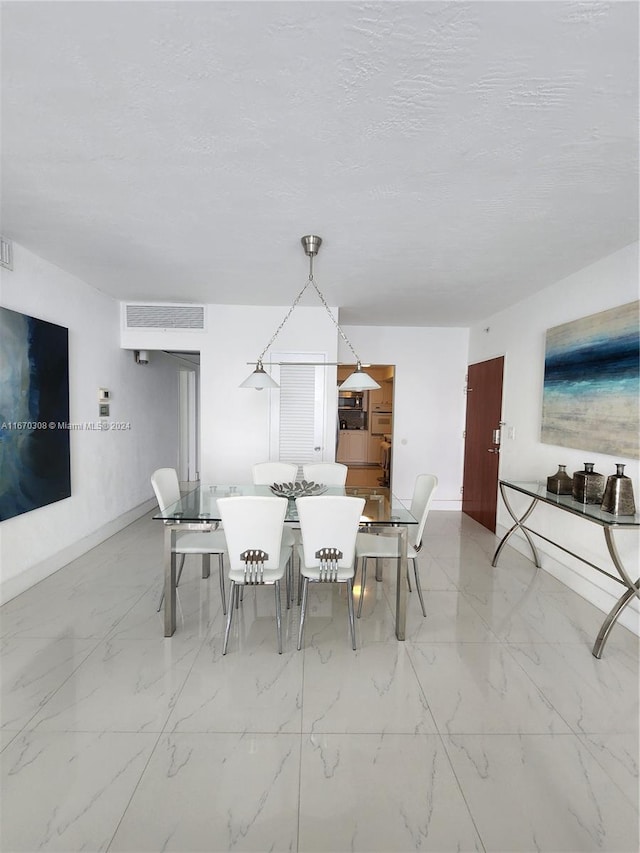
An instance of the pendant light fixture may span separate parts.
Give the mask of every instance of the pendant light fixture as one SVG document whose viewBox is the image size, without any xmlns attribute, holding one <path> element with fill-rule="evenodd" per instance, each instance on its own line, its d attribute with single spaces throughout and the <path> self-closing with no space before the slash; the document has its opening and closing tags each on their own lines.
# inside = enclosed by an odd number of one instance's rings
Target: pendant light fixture
<svg viewBox="0 0 640 853">
<path fill-rule="evenodd" d="M 313 260 L 322 242 L 320 237 L 313 235 L 308 235 L 301 238 L 301 242 L 309 259 L 309 279 L 295 299 L 286 315 L 257 359 L 256 368 L 245 381 L 241 383 L 240 387 L 261 390 L 265 388 L 275 388 L 280 387 L 264 369 L 263 364 L 263 358 L 288 320 L 309 285 L 313 288 L 336 328 L 354 355 L 356 362 L 356 370 L 339 386 L 341 390 L 363 391 L 376 389 L 381 387 L 376 381 L 363 370 L 360 359 L 351 343 L 333 315 L 323 295 L 316 284 L 313 274 Z"/>
</svg>

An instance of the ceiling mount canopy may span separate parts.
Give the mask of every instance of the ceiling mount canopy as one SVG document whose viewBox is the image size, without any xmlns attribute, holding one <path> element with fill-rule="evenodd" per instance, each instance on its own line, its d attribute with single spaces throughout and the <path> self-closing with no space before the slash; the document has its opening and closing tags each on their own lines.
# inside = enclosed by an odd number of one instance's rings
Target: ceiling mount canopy
<svg viewBox="0 0 640 853">
<path fill-rule="evenodd" d="M 354 355 L 356 362 L 356 369 L 340 386 L 340 390 L 352 390 L 356 391 L 377 389 L 381 386 L 362 369 L 361 361 L 353 346 L 333 315 L 323 295 L 316 284 L 313 274 L 313 260 L 323 242 L 321 237 L 314 235 L 305 235 L 301 240 L 305 253 L 309 258 L 309 276 L 307 282 L 295 299 L 286 315 L 257 359 L 255 369 L 240 387 L 261 390 L 265 388 L 275 388 L 280 387 L 264 369 L 263 364 L 263 358 L 288 320 L 309 285 L 312 286 L 321 302 L 339 333 Z"/>
</svg>

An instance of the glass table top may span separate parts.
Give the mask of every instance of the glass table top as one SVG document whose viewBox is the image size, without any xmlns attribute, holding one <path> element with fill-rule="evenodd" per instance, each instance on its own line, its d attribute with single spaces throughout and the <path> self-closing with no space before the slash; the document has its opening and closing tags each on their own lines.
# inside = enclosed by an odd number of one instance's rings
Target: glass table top
<svg viewBox="0 0 640 853">
<path fill-rule="evenodd" d="M 542 501 L 549 504 L 555 505 L 569 512 L 589 519 L 604 526 L 626 526 L 633 527 L 640 526 L 640 514 L 630 515 L 614 515 L 601 509 L 599 504 L 584 504 L 573 499 L 572 495 L 557 495 L 546 490 L 546 482 L 520 482 L 500 480 L 500 484 Z"/>
<path fill-rule="evenodd" d="M 248 484 L 234 485 L 202 485 L 182 496 L 180 500 L 163 511 L 159 510 L 152 518 L 176 523 L 213 522 L 221 520 L 217 502 L 218 498 L 245 495 L 274 496 L 269 485 L 262 486 Z M 413 525 L 419 522 L 402 503 L 384 487 L 328 487 L 323 495 L 343 495 L 363 497 L 366 502 L 361 521 L 361 525 Z M 285 522 L 297 522 L 298 518 L 295 501 L 292 499 L 280 498 L 289 502 Z"/>
</svg>

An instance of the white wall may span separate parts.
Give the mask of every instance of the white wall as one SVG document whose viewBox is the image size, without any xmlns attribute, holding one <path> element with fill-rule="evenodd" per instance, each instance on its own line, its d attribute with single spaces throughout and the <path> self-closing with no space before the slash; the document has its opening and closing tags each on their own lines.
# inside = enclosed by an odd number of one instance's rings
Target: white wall
<svg viewBox="0 0 640 853">
<path fill-rule="evenodd" d="M 154 357 L 148 366 L 135 365 L 132 353 L 119 348 L 119 303 L 14 243 L 14 270 L 2 270 L 0 297 L 3 307 L 69 327 L 70 422 L 78 424 L 98 421 L 98 388 L 108 388 L 112 396 L 109 422 L 130 422 L 131 429 L 106 431 L 74 430 L 70 432 L 72 497 L 0 523 L 0 594 L 4 600 L 16 595 L 111 534 L 154 505 L 149 476 L 156 467 L 176 464 L 178 443 L 178 384 L 176 364 L 168 356 Z"/>
<path fill-rule="evenodd" d="M 463 435 L 465 415 L 464 385 L 467 366 L 468 330 L 456 328 L 396 328 L 345 326 L 344 330 L 358 353 L 369 362 L 395 365 L 393 488 L 398 497 L 410 500 L 417 473 L 435 472 L 440 482 L 433 509 L 460 509 L 463 460 Z M 203 481 L 248 482 L 252 462 L 269 459 L 269 415 L 270 393 L 238 388 L 252 369 L 246 362 L 255 361 L 286 313 L 287 307 L 207 305 L 208 334 L 197 332 L 130 330 L 122 337 L 124 345 L 152 350 L 157 347 L 201 350 L 201 469 Z M 324 308 L 297 307 L 265 358 L 265 367 L 272 352 L 324 352 L 328 361 L 353 362 L 353 354 L 339 336 Z M 335 443 L 336 397 L 336 369 L 327 369 L 325 444 Z"/>
<path fill-rule="evenodd" d="M 634 244 L 548 287 L 526 300 L 483 321 L 470 331 L 469 363 L 475 363 L 501 355 L 505 356 L 503 420 L 515 430 L 515 439 L 503 441 L 499 475 L 504 479 L 546 481 L 547 476 L 556 471 L 558 464 L 566 464 L 568 473 L 583 469 L 583 461 L 594 461 L 596 470 L 606 475 L 615 473 L 615 462 L 626 463 L 625 471 L 633 480 L 636 503 L 640 507 L 639 460 L 609 456 L 588 450 L 566 448 L 541 443 L 540 435 L 546 330 L 551 327 L 638 299 L 638 244 Z M 550 508 L 538 507 L 530 519 L 541 532 L 602 567 L 611 567 L 601 528 Z M 576 560 L 537 540 L 541 550 L 548 554 L 543 560 L 544 567 L 607 612 L 624 589 Z M 638 573 L 638 533 L 621 531 L 619 535 L 620 548 L 635 578 Z M 638 630 L 637 599 L 626 611 L 620 621 Z M 512 522 L 500 501 L 498 516 L 499 533 L 503 533 Z M 520 546 L 523 553 L 530 554 L 523 542 Z"/>
<path fill-rule="evenodd" d="M 344 330 L 361 358 L 370 363 L 395 365 L 392 483 L 394 493 L 403 500 L 411 498 L 416 476 L 420 473 L 435 473 L 440 480 L 433 504 L 434 509 L 460 510 L 464 449 L 465 403 L 464 390 L 467 367 L 468 329 L 458 328 L 414 328 L 345 326 Z M 349 362 L 354 358 L 347 346 L 340 340 L 339 360 Z"/>
</svg>

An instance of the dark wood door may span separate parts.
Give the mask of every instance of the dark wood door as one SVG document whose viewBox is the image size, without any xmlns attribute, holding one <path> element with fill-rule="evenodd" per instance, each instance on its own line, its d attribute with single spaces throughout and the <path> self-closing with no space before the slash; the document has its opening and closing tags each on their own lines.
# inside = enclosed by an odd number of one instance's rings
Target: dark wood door
<svg viewBox="0 0 640 853">
<path fill-rule="evenodd" d="M 500 357 L 469 366 L 468 377 L 462 511 L 495 533 L 498 489 L 500 437 L 501 419 L 504 357 Z"/>
</svg>

